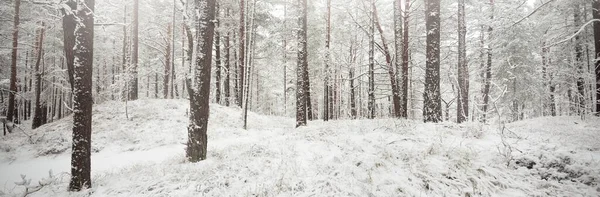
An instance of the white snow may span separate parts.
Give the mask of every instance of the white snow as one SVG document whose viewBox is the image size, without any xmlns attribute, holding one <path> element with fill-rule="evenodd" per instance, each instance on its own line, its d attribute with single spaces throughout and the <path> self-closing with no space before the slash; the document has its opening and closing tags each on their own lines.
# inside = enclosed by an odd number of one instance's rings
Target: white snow
<svg viewBox="0 0 600 197">
<path fill-rule="evenodd" d="M 294 119 L 249 113 L 249 131 L 242 130 L 242 110 L 212 104 L 208 132 L 208 159 L 197 163 L 188 163 L 184 157 L 188 120 L 186 116 L 189 102 L 185 100 L 140 100 L 128 103 L 130 120 L 125 120 L 125 104 L 120 102 L 108 102 L 94 107 L 92 146 L 92 166 L 93 188 L 86 192 L 70 193 L 66 191 L 70 173 L 71 117 L 58 121 L 28 132 L 36 143 L 31 145 L 23 133 L 16 133 L 0 138 L 0 195 L 19 195 L 25 189 L 13 183 L 21 181 L 20 173 L 32 179 L 32 184 L 48 176 L 49 169 L 56 175 L 55 181 L 32 196 L 103 196 L 372 196 L 463 196 L 467 195 L 476 196 L 600 196 L 600 119 L 594 118 L 582 121 L 575 117 L 540 118 L 507 124 L 502 134 L 502 125 L 482 125 L 478 123 L 456 124 L 450 123 L 432 124 L 403 120 L 368 120 L 312 121 L 306 127 L 295 129 Z"/>
</svg>

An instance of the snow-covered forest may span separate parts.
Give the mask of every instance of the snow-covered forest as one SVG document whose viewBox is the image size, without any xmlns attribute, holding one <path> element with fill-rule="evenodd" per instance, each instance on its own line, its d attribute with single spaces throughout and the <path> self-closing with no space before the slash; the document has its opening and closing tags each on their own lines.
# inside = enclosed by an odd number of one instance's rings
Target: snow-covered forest
<svg viewBox="0 0 600 197">
<path fill-rule="evenodd" d="M 0 0 L 0 120 L 4 129 L 0 139 L 0 196 L 600 196 L 600 37 L 600 0 L 98 0 Z"/>
</svg>

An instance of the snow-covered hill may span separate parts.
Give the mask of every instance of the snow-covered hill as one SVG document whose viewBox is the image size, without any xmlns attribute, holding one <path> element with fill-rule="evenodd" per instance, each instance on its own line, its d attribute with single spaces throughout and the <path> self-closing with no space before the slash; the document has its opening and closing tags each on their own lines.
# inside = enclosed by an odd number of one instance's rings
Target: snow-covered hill
<svg viewBox="0 0 600 197">
<path fill-rule="evenodd" d="M 142 100 L 129 103 L 129 121 L 125 116 L 125 104 L 120 102 L 109 102 L 94 107 L 92 144 L 94 152 L 92 158 L 93 190 L 77 193 L 66 193 L 70 160 L 71 119 L 67 118 L 44 126 L 34 131 L 27 131 L 31 139 L 20 132 L 0 138 L 0 195 L 19 195 L 25 190 L 23 186 L 17 186 L 13 183 L 21 180 L 20 174 L 24 174 L 34 187 L 43 178 L 52 183 L 30 195 L 37 196 L 169 196 L 436 196 L 600 196 L 600 119 L 594 118 L 583 121 L 573 117 L 540 118 L 504 125 L 484 125 L 473 123 L 459 125 L 450 123 L 432 124 L 403 120 L 368 120 L 312 121 L 306 128 L 294 129 L 294 119 L 249 113 L 249 131 L 242 129 L 241 109 L 212 105 L 209 124 L 208 159 L 198 163 L 187 163 L 184 157 L 188 103 L 184 100 Z M 47 179 L 49 170 L 53 172 L 53 178 Z"/>
</svg>

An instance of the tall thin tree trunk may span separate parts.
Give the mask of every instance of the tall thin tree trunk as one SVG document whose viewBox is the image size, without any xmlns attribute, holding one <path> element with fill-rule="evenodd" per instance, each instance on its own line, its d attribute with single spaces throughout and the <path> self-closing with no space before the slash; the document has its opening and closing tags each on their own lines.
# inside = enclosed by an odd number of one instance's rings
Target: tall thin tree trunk
<svg viewBox="0 0 600 197">
<path fill-rule="evenodd" d="M 427 34 L 426 41 L 427 45 L 426 50 L 426 69 L 425 80 L 423 112 L 424 122 L 438 122 L 442 121 L 441 97 L 440 92 L 440 17 L 440 0 L 426 0 L 426 30 Z"/>
<path fill-rule="evenodd" d="M 15 0 L 15 13 L 13 23 L 13 31 L 12 33 L 13 37 L 12 44 L 11 67 L 10 78 L 10 88 L 8 105 L 7 120 L 12 122 L 14 119 L 15 103 L 15 96 L 17 89 L 17 67 L 18 45 L 19 22 L 20 12 L 20 6 L 21 0 Z"/>
<path fill-rule="evenodd" d="M 222 85 L 221 72 L 222 68 L 221 67 L 221 53 L 220 32 L 219 28 L 220 26 L 219 7 L 219 3 L 217 3 L 216 11 L 215 16 L 216 20 L 215 41 L 215 59 L 216 57 L 215 64 L 216 71 L 215 75 L 216 85 L 215 83 L 216 90 L 215 95 L 216 103 L 222 104 L 221 103 L 221 83 Z"/>
<path fill-rule="evenodd" d="M 42 61 L 43 51 L 43 43 L 45 31 L 45 26 L 43 22 L 42 22 L 41 26 L 38 32 L 39 32 L 36 47 L 37 58 L 35 66 L 35 104 L 34 117 L 32 123 L 32 129 L 35 129 L 42 125 L 44 121 L 43 115 L 43 109 L 41 101 L 42 79 L 43 72 L 44 71 L 40 72 L 40 65 Z"/>
<path fill-rule="evenodd" d="M 487 62 L 485 66 L 484 73 L 484 85 L 482 95 L 483 99 L 482 112 L 482 122 L 486 122 L 487 120 L 487 115 L 489 103 L 489 97 L 491 84 L 492 74 L 491 72 L 492 68 L 492 46 L 491 41 L 493 29 L 492 25 L 490 24 L 487 31 L 488 35 L 487 50 Z M 489 10 L 490 17 L 490 21 L 494 21 L 494 11 L 495 9 L 494 0 L 490 0 L 490 12 Z"/>
<path fill-rule="evenodd" d="M 170 65 L 171 69 L 169 70 L 171 71 L 170 78 L 171 76 L 170 85 L 170 98 L 175 99 L 176 97 L 177 86 L 177 82 L 175 72 L 175 44 L 176 26 L 175 21 L 176 15 L 176 0 L 173 0 L 173 15 L 171 24 L 172 28 L 171 38 L 170 36 L 171 52 L 170 50 L 172 61 L 171 59 Z"/>
<path fill-rule="evenodd" d="M 595 89 L 596 97 L 595 105 L 596 111 L 596 115 L 600 116 L 600 22 L 595 22 L 593 28 L 594 35 L 595 57 L 595 61 L 594 63 L 595 67 L 596 85 Z M 600 20 L 600 0 L 593 0 L 592 5 L 593 19 Z"/>
<path fill-rule="evenodd" d="M 86 0 L 84 1 L 79 1 L 77 12 L 77 16 L 79 19 L 75 33 L 76 38 L 74 52 L 75 57 L 74 78 L 74 99 L 73 132 L 73 139 L 71 163 L 71 179 L 69 185 L 69 191 L 79 191 L 86 188 L 91 188 L 91 150 L 92 118 L 92 86 L 94 42 L 94 18 L 95 0 Z"/>
<path fill-rule="evenodd" d="M 213 48 L 214 34 L 215 25 L 213 22 L 215 15 L 216 0 L 208 0 L 202 1 L 202 7 L 200 0 L 195 0 L 196 9 L 199 15 L 195 16 L 198 35 L 197 49 L 195 71 L 195 84 L 192 88 L 191 79 L 187 79 L 188 94 L 190 95 L 190 122 L 188 126 L 188 139 L 186 152 L 186 156 L 190 162 L 197 162 L 206 159 L 207 153 L 207 131 L 209 111 L 209 102 L 211 74 L 212 55 L 204 55 L 210 54 Z"/>
<path fill-rule="evenodd" d="M 246 26 L 245 21 L 245 0 L 240 0 L 240 17 L 239 32 L 239 36 L 238 65 L 238 89 L 237 98 L 238 106 L 242 107 L 243 101 L 243 93 L 244 87 L 243 87 L 245 71 L 245 46 L 246 48 L 245 39 L 246 34 L 245 30 Z"/>
<path fill-rule="evenodd" d="M 401 104 L 400 91 L 397 84 L 398 80 L 397 79 L 397 74 L 395 70 L 398 66 L 393 65 L 396 64 L 392 60 L 392 56 L 385 39 L 384 33 L 382 28 L 379 22 L 376 6 L 373 1 L 373 10 L 374 24 L 377 28 L 381 38 L 382 44 L 381 48 L 383 48 L 384 53 L 388 70 L 392 92 L 393 113 L 394 117 L 399 118 L 401 117 Z M 396 29 L 395 32 L 402 32 Z M 398 53 L 396 53 L 396 57 L 399 57 Z M 400 45 L 396 48 L 402 48 Z"/>
<path fill-rule="evenodd" d="M 133 16 L 132 39 L 132 45 L 133 43 L 132 49 L 131 79 L 131 83 L 130 83 L 128 100 L 138 100 L 138 69 L 139 37 L 138 39 L 139 33 L 138 29 L 139 25 L 139 0 L 134 0 Z"/>
<path fill-rule="evenodd" d="M 230 105 L 230 93 L 231 95 L 230 88 L 230 73 L 231 75 L 230 68 L 231 68 L 230 63 L 230 46 L 231 48 L 230 42 L 230 38 L 231 32 L 228 30 L 225 37 L 225 72 L 224 91 L 224 95 L 225 105 L 228 106 Z M 227 7 L 226 12 L 226 16 L 224 17 L 229 18 L 230 16 L 230 11 Z"/>
<path fill-rule="evenodd" d="M 375 28 L 374 11 L 375 7 L 374 0 L 371 0 L 371 9 L 369 15 L 370 19 L 369 26 L 369 49 L 368 53 L 369 57 L 369 64 L 368 77 L 369 75 L 368 84 L 368 118 L 372 120 L 375 116 L 375 82 L 374 77 L 375 77 L 374 73 L 375 65 L 374 59 L 375 43 Z"/>
<path fill-rule="evenodd" d="M 469 112 L 469 73 L 468 66 L 466 58 L 466 34 L 465 11 L 465 0 L 459 0 L 458 5 L 458 44 L 458 63 L 457 67 L 458 71 L 458 85 L 457 108 L 457 123 L 461 123 L 468 120 Z"/>
<path fill-rule="evenodd" d="M 330 113 L 330 96 L 331 94 L 329 93 L 330 89 L 329 79 L 330 75 L 330 68 L 329 70 L 330 64 L 330 51 L 331 29 L 331 0 L 327 0 L 326 26 L 325 55 L 325 64 L 324 81 L 323 106 L 324 104 L 323 111 L 323 120 L 328 122 L 331 111 Z"/>
<path fill-rule="evenodd" d="M 576 71 L 578 77 L 576 81 L 576 85 L 578 92 L 577 99 L 577 111 L 579 116 L 583 116 L 585 113 L 585 80 L 583 77 L 584 73 L 583 64 L 583 49 L 581 41 L 581 37 L 578 33 L 575 37 L 575 67 Z M 574 14 L 573 12 L 574 22 L 575 28 L 579 28 L 582 24 L 581 17 L 580 2 L 575 0 L 573 8 Z"/>
<path fill-rule="evenodd" d="M 306 126 L 307 122 L 307 99 L 305 85 L 305 72 L 307 72 L 307 65 L 308 67 L 307 57 L 308 53 L 307 48 L 307 0 L 297 0 L 300 7 L 300 14 L 298 18 L 298 24 L 300 28 L 298 28 L 298 51 L 297 68 L 296 72 L 297 76 L 296 97 L 296 127 Z"/>
<path fill-rule="evenodd" d="M 168 24 L 167 31 L 167 38 L 165 56 L 165 65 L 164 69 L 163 86 L 163 98 L 165 99 L 169 98 L 169 89 L 171 62 L 171 36 L 172 32 L 171 28 L 171 24 Z"/>
</svg>

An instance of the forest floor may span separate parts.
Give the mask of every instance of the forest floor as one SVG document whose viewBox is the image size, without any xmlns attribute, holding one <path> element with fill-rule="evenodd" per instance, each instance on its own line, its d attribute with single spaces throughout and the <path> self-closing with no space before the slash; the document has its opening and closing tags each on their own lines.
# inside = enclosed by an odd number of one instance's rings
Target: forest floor
<svg viewBox="0 0 600 197">
<path fill-rule="evenodd" d="M 125 116 L 125 104 L 120 102 L 108 102 L 94 107 L 92 145 L 92 189 L 76 193 L 66 192 L 70 173 L 71 117 L 47 124 L 38 129 L 21 131 L 0 138 L 0 196 L 21 196 L 28 186 L 32 190 L 40 189 L 29 196 L 266 196 L 600 196 L 600 119 L 591 117 L 587 120 L 571 117 L 539 118 L 507 124 L 484 125 L 479 123 L 456 124 L 452 123 L 427 124 L 417 121 L 385 119 L 367 120 L 311 121 L 307 127 L 294 129 L 294 119 L 249 113 L 249 130 L 242 130 L 241 109 L 212 104 L 209 125 L 208 158 L 198 163 L 185 162 L 184 151 L 187 134 L 187 100 L 140 100 L 129 103 L 129 121 Z M 23 184 L 21 175 L 32 182 Z"/>
</svg>

